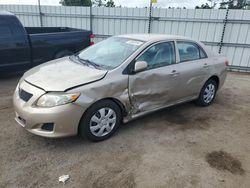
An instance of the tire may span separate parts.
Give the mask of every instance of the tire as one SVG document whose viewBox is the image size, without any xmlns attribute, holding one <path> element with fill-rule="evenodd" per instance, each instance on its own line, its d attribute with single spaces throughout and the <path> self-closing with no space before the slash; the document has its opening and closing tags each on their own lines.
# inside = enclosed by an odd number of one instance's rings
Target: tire
<svg viewBox="0 0 250 188">
<path fill-rule="evenodd" d="M 54 57 L 56 59 L 71 55 L 74 53 L 68 50 L 63 50 L 58 52 L 57 52 Z"/>
<path fill-rule="evenodd" d="M 216 81 L 213 79 L 209 79 L 204 85 L 201 90 L 199 96 L 199 98 L 194 102 L 198 105 L 201 106 L 208 106 L 213 103 L 213 102 L 215 98 L 218 86 Z"/>
<path fill-rule="evenodd" d="M 103 100 L 101 101 L 96 103 L 89 108 L 84 114 L 80 122 L 79 128 L 79 132 L 80 136 L 89 140 L 94 141 L 101 141 L 107 139 L 113 135 L 121 124 L 121 111 L 118 105 L 112 101 L 110 100 Z"/>
</svg>

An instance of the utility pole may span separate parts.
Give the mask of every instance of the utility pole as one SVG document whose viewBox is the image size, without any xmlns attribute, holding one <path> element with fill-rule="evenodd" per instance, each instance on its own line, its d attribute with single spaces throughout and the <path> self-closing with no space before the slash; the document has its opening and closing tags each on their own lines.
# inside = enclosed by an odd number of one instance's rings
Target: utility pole
<svg viewBox="0 0 250 188">
<path fill-rule="evenodd" d="M 93 28 L 92 23 L 93 14 L 92 13 L 92 6 L 93 4 L 91 0 L 90 11 L 90 30 L 92 31 Z"/>
<path fill-rule="evenodd" d="M 41 7 L 40 0 L 38 0 L 39 16 L 40 18 L 40 24 L 42 28 L 43 26 L 42 16 Z"/>
</svg>

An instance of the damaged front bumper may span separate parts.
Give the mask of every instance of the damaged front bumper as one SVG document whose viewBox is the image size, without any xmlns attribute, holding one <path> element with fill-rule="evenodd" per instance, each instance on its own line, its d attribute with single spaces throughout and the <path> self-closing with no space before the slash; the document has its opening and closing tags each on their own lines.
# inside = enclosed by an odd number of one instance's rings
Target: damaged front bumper
<svg viewBox="0 0 250 188">
<path fill-rule="evenodd" d="M 42 94 L 46 93 L 44 91 L 23 81 L 19 87 L 23 90 L 32 95 L 32 97 L 27 101 L 21 98 L 19 92 L 19 88 L 16 89 L 14 94 L 13 101 L 16 116 L 15 118 L 16 122 L 30 132 L 37 135 L 45 137 L 62 137 L 76 135 L 78 131 L 78 126 L 84 110 L 81 106 L 71 103 L 59 106 L 48 108 L 41 108 L 33 106 L 34 103 Z"/>
</svg>

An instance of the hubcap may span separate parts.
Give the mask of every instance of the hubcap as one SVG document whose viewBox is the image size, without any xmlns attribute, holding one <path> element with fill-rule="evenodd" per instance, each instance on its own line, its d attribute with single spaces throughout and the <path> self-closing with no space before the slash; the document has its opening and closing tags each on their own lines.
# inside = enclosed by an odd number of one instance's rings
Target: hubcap
<svg viewBox="0 0 250 188">
<path fill-rule="evenodd" d="M 102 108 L 97 111 L 91 118 L 90 123 L 90 130 L 92 134 L 98 137 L 101 137 L 106 135 L 110 133 L 113 129 L 116 123 L 116 114 L 114 110 L 110 108 L 106 107 L 107 108 Z"/>
<path fill-rule="evenodd" d="M 205 103 L 209 103 L 213 100 L 215 93 L 215 86 L 212 84 L 208 84 L 204 92 L 203 97 Z"/>
</svg>

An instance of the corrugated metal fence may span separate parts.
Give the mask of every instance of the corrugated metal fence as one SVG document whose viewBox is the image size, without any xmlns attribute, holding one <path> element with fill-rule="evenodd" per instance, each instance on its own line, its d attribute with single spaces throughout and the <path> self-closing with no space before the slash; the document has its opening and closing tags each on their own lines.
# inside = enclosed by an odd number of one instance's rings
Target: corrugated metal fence
<svg viewBox="0 0 250 188">
<path fill-rule="evenodd" d="M 153 8 L 150 31 L 152 33 L 161 33 L 188 36 L 203 42 L 216 52 L 220 51 L 230 59 L 231 68 L 238 70 L 246 70 L 250 71 L 250 10 L 239 10 L 197 9 L 167 9 Z M 41 13 L 36 5 L 0 5 L 0 9 L 11 11 L 18 16 L 22 23 L 26 26 L 58 26 L 91 29 L 96 37 L 97 42 L 109 36 L 127 33 L 148 33 L 149 21 L 149 8 L 124 8 L 88 7 L 74 7 L 52 6 L 41 6 Z"/>
</svg>

